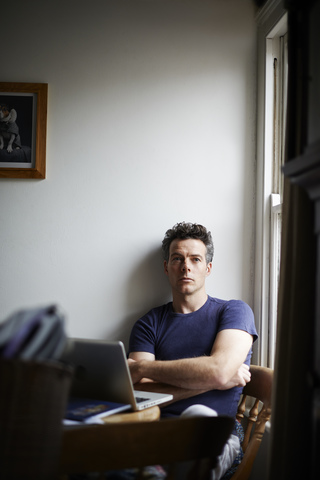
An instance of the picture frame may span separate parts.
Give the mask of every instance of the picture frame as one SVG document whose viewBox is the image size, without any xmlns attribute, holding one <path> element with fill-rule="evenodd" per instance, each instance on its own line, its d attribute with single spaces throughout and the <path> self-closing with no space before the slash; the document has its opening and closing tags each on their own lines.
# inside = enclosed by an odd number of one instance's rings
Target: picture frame
<svg viewBox="0 0 320 480">
<path fill-rule="evenodd" d="M 45 179 L 46 173 L 46 149 L 48 84 L 44 83 L 36 83 L 0 82 L 0 178 L 39 179 Z"/>
</svg>

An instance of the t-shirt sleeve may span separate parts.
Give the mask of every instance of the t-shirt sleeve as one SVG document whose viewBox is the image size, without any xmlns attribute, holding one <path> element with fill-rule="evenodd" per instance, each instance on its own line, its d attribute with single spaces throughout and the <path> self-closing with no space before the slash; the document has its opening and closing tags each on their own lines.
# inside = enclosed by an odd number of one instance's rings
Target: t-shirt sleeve
<svg viewBox="0 0 320 480">
<path fill-rule="evenodd" d="M 156 339 L 155 324 L 153 320 L 151 312 L 148 314 L 138 320 L 133 327 L 130 335 L 129 344 L 129 353 L 136 352 L 147 352 L 155 355 L 155 345 Z"/>
<path fill-rule="evenodd" d="M 253 312 L 249 305 L 242 301 L 238 300 L 231 300 L 225 304 L 222 310 L 220 320 L 219 331 L 226 329 L 236 329 L 243 330 L 247 332 L 253 336 L 253 341 L 255 341 L 258 337 L 255 325 Z"/>
</svg>

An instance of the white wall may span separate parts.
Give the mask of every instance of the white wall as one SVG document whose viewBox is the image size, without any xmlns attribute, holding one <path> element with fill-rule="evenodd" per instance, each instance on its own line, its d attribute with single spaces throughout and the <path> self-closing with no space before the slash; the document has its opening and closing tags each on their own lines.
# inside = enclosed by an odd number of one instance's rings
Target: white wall
<svg viewBox="0 0 320 480">
<path fill-rule="evenodd" d="M 122 338 L 125 342 L 133 321 L 151 307 L 168 300 L 170 293 L 162 268 L 160 244 L 166 229 L 181 220 L 201 222 L 212 230 L 216 255 L 212 274 L 208 281 L 208 293 L 221 298 L 241 298 L 252 305 L 253 293 L 255 122 L 255 34 L 253 0 L 112 0 L 70 1 L 17 0 L 2 4 L 2 38 L 7 39 L 0 51 L 2 81 L 44 82 L 49 84 L 47 144 L 47 178 L 43 181 L 4 179 L 0 180 L 0 319 L 21 307 L 57 302 L 67 313 L 69 335 L 96 338 Z"/>
</svg>

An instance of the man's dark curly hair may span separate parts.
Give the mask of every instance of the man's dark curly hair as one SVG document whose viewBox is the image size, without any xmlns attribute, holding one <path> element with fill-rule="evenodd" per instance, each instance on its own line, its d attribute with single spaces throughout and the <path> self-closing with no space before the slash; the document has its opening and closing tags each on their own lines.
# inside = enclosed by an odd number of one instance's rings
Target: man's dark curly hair
<svg viewBox="0 0 320 480">
<path fill-rule="evenodd" d="M 207 230 L 204 226 L 194 223 L 189 223 L 183 222 L 175 224 L 174 227 L 167 231 L 164 238 L 162 242 L 162 248 L 164 260 L 169 261 L 169 253 L 171 242 L 176 239 L 180 239 L 182 240 L 189 239 L 194 239 L 201 240 L 206 247 L 206 260 L 207 264 L 212 261 L 214 252 L 214 248 L 212 239 L 211 232 Z"/>
</svg>

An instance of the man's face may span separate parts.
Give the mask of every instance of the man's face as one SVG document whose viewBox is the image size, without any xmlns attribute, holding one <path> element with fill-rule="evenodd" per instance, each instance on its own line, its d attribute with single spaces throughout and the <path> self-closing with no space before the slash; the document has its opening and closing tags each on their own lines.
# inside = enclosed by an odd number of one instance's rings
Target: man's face
<svg viewBox="0 0 320 480">
<path fill-rule="evenodd" d="M 191 239 L 184 240 L 176 239 L 171 242 L 169 253 L 169 260 L 164 262 L 165 272 L 168 276 L 172 289 L 181 294 L 191 295 L 201 290 L 205 290 L 205 279 L 211 273 L 212 263 L 206 264 L 206 247 L 201 240 Z"/>
</svg>

